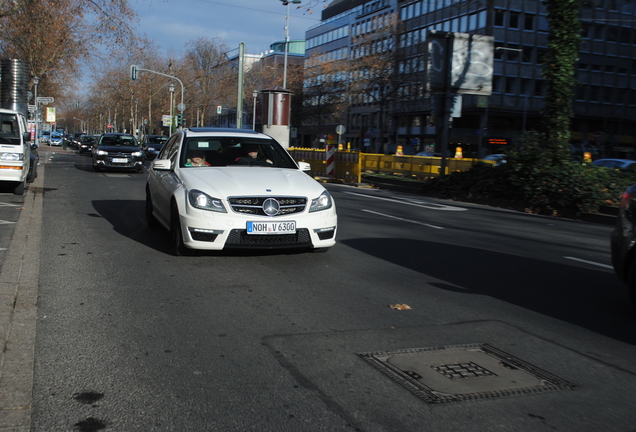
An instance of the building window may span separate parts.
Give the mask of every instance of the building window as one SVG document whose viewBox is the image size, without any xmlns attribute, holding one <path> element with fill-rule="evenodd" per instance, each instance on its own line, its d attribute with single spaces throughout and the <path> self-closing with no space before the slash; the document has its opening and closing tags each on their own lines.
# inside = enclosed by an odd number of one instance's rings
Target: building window
<svg viewBox="0 0 636 432">
<path fill-rule="evenodd" d="M 533 61 L 533 56 L 534 48 L 530 46 L 525 46 L 523 47 L 522 48 L 522 62 L 528 63 L 532 63 Z"/>
<path fill-rule="evenodd" d="M 519 27 L 519 13 L 513 12 L 511 12 L 509 16 L 509 28 L 518 29 Z"/>
<path fill-rule="evenodd" d="M 545 84 L 544 86 L 544 81 L 538 80 L 535 81 L 534 90 L 534 95 L 539 97 L 543 97 L 544 95 L 544 90 Z"/>
<path fill-rule="evenodd" d="M 535 16 L 533 15 L 526 14 L 525 16 L 524 23 L 524 30 L 526 30 L 533 31 L 534 29 Z"/>
<path fill-rule="evenodd" d="M 512 77 L 506 77 L 505 80 L 505 93 L 508 94 L 512 94 L 516 93 L 516 78 Z"/>
<path fill-rule="evenodd" d="M 501 76 L 493 76 L 492 87 L 492 92 L 495 93 L 501 93 Z"/>
<path fill-rule="evenodd" d="M 500 10 L 495 10 L 494 25 L 495 26 L 499 27 L 503 27 L 505 22 L 504 20 L 505 14 L 504 16 L 504 11 Z"/>
<path fill-rule="evenodd" d="M 529 79 L 521 79 L 520 82 L 520 95 L 529 96 L 531 93 L 530 88 L 531 90 L 531 80 Z"/>
<path fill-rule="evenodd" d="M 599 86 L 590 86 L 589 89 L 590 93 L 589 100 L 591 102 L 599 102 L 599 98 L 600 88 Z"/>
<path fill-rule="evenodd" d="M 577 86 L 576 88 L 576 92 L 575 99 L 578 101 L 585 101 L 585 89 L 587 89 L 583 86 Z"/>
</svg>

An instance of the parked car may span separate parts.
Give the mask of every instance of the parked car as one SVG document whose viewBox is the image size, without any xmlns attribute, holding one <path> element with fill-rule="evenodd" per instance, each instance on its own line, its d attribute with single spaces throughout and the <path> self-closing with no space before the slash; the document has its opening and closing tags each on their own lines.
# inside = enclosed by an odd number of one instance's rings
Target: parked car
<svg viewBox="0 0 636 432">
<path fill-rule="evenodd" d="M 620 170 L 636 171 L 636 160 L 624 159 L 606 158 L 604 159 L 598 159 L 593 161 L 592 164 L 598 166 Z"/>
<path fill-rule="evenodd" d="M 335 204 L 327 189 L 304 172 L 309 170 L 309 164 L 304 162 L 296 163 L 285 149 L 270 136 L 246 130 L 206 128 L 191 128 L 179 131 L 172 135 L 157 158 L 151 162 L 146 188 L 146 218 L 149 226 L 160 225 L 170 231 L 172 253 L 178 256 L 191 253 L 192 249 L 215 250 L 234 248 L 304 248 L 317 252 L 325 252 L 336 243 L 337 217 Z"/>
<path fill-rule="evenodd" d="M 145 140 L 142 146 L 143 152 L 144 150 L 144 155 L 147 160 L 152 160 L 156 158 L 160 152 L 163 146 L 167 141 L 168 137 L 164 135 L 147 135 Z"/>
<path fill-rule="evenodd" d="M 31 152 L 32 150 L 31 135 L 27 128 L 27 122 L 25 117 L 21 112 L 7 109 L 0 109 L 0 184 L 11 187 L 15 195 L 23 195 L 27 181 L 32 174 L 31 168 L 32 164 Z"/>
<path fill-rule="evenodd" d="M 131 170 L 138 172 L 143 171 L 143 153 L 136 139 L 132 135 L 121 133 L 106 133 L 101 136 L 99 141 L 94 147 L 92 152 L 93 166 L 94 171 L 100 171 L 104 169 Z"/>
<path fill-rule="evenodd" d="M 51 132 L 50 137 L 50 145 L 53 146 L 62 146 L 62 142 L 63 138 L 61 134 L 57 132 Z"/>
<path fill-rule="evenodd" d="M 491 154 L 483 157 L 482 160 L 494 161 L 495 162 L 495 166 L 498 166 L 502 164 L 507 162 L 506 159 L 506 155 L 504 154 Z"/>
<path fill-rule="evenodd" d="M 96 139 L 92 136 L 86 135 L 84 135 L 78 138 L 78 150 L 79 154 L 92 152 L 92 148 L 96 143 Z"/>
<path fill-rule="evenodd" d="M 414 156 L 429 157 L 434 157 L 434 154 L 430 152 L 423 151 L 415 154 Z"/>
<path fill-rule="evenodd" d="M 623 194 L 619 208 L 616 225 L 611 235 L 611 255 L 613 267 L 616 274 L 628 287 L 629 297 L 633 308 L 636 310 L 636 200 L 636 183 L 627 189 Z"/>
</svg>

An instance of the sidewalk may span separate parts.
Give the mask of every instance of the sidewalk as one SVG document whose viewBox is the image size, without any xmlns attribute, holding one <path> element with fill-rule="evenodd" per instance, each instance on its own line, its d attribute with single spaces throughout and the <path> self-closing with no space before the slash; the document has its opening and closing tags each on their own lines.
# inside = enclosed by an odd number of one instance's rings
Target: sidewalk
<svg viewBox="0 0 636 432">
<path fill-rule="evenodd" d="M 38 177 L 29 185 L 25 195 L 24 205 L 17 224 L 0 272 L 0 336 L 3 348 L 0 357 L 0 432 L 26 432 L 30 431 L 37 308 L 37 302 L 39 278 L 44 175 L 44 167 L 51 151 L 45 150 L 40 153 L 40 164 L 38 168 Z"/>
</svg>

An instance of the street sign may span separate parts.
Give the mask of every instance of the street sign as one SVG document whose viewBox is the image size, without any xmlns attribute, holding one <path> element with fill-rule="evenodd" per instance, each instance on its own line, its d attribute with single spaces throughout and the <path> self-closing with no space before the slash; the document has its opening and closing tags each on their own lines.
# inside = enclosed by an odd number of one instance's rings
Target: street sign
<svg viewBox="0 0 636 432">
<path fill-rule="evenodd" d="M 38 103 L 46 104 L 55 102 L 53 97 L 38 97 L 37 100 Z"/>
<path fill-rule="evenodd" d="M 177 106 L 177 109 L 182 112 L 185 111 L 186 107 L 187 106 L 183 103 L 179 103 Z"/>
<path fill-rule="evenodd" d="M 344 125 L 338 125 L 336 128 L 336 133 L 340 135 L 344 134 L 346 131 L 346 129 Z"/>
</svg>

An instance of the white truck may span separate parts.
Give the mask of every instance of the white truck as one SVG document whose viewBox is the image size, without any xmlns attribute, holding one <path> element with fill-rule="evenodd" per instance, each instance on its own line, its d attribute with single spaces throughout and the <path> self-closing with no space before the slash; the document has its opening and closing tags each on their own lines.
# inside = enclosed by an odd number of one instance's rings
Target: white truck
<svg viewBox="0 0 636 432">
<path fill-rule="evenodd" d="M 0 109 L 0 186 L 11 188 L 14 194 L 23 196 L 27 181 L 35 176 L 35 171 L 38 163 L 32 160 L 31 134 L 27 129 L 27 122 L 25 116 L 21 112 L 5 109 Z"/>
</svg>

